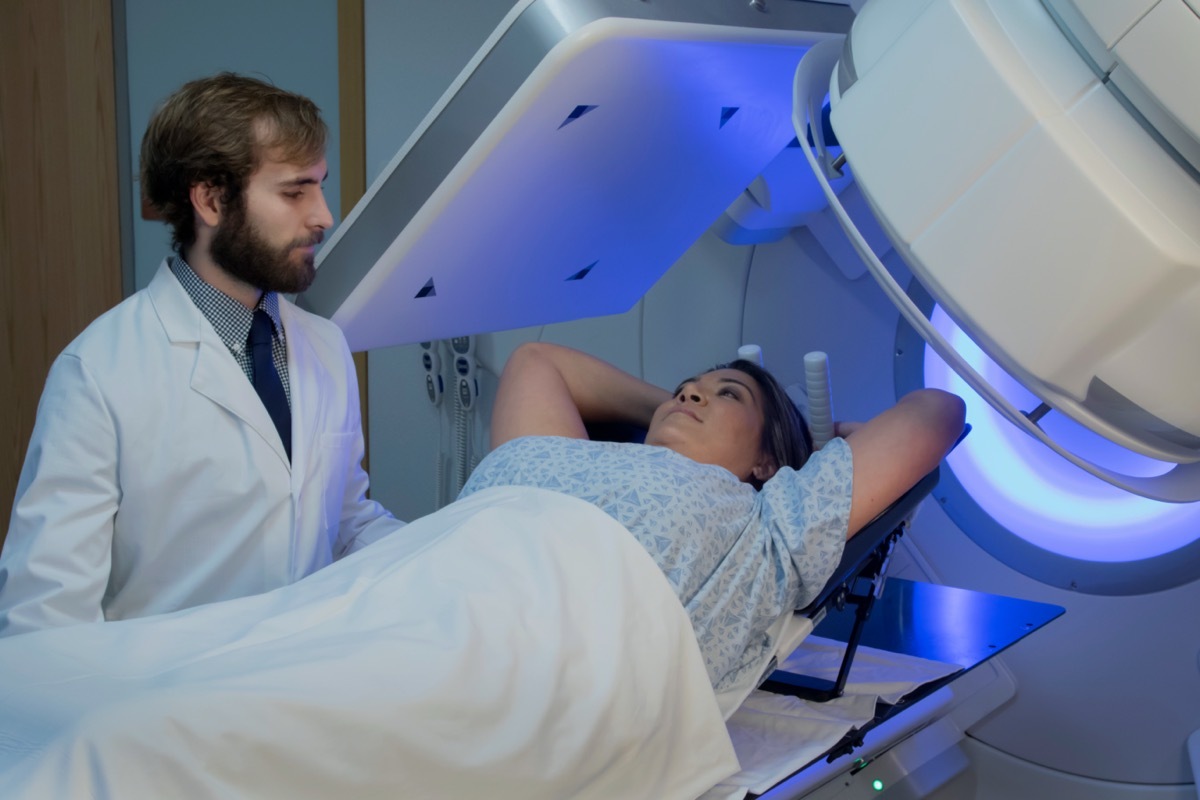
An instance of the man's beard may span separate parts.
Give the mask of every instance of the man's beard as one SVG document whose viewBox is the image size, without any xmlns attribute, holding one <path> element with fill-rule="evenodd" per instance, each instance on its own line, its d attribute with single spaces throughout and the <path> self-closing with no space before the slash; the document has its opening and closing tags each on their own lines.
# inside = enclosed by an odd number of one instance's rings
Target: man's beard
<svg viewBox="0 0 1200 800">
<path fill-rule="evenodd" d="M 264 292 L 297 293 L 305 291 L 311 284 L 315 276 L 314 258 L 312 253 L 296 254 L 296 249 L 320 244 L 324 232 L 318 231 L 306 239 L 295 240 L 281 248 L 276 248 L 264 241 L 247 217 L 244 197 L 237 197 L 227 207 L 226 217 L 218 227 L 211 244 L 210 254 L 214 261 L 231 276 Z"/>
</svg>

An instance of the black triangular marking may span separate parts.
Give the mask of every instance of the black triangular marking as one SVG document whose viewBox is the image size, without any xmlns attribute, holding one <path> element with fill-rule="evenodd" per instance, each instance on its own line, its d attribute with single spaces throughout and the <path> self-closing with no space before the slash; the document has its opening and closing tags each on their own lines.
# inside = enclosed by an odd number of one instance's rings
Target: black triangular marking
<svg viewBox="0 0 1200 800">
<path fill-rule="evenodd" d="M 723 107 L 721 114 L 719 128 L 723 128 L 728 121 L 738 112 L 739 107 Z"/>
<path fill-rule="evenodd" d="M 571 123 L 597 108 L 597 105 L 577 105 L 569 115 L 564 120 L 560 125 L 559 129 Z"/>
<path fill-rule="evenodd" d="M 586 267 L 575 273 L 567 278 L 566 281 L 576 281 L 581 280 L 586 277 L 593 268 L 599 261 L 594 261 Z"/>
<path fill-rule="evenodd" d="M 433 278 L 430 278 L 420 291 L 415 295 L 415 299 L 419 299 L 432 296 L 436 296 L 436 290 Z"/>
</svg>

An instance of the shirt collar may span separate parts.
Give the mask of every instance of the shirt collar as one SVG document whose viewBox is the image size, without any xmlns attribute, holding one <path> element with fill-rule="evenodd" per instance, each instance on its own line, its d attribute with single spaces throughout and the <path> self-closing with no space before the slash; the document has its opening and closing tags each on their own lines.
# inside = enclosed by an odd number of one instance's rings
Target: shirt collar
<svg viewBox="0 0 1200 800">
<path fill-rule="evenodd" d="M 170 268 L 194 303 L 214 328 L 226 346 L 235 353 L 240 353 L 245 349 L 254 312 L 200 278 L 182 256 L 176 255 L 170 261 Z M 255 309 L 263 309 L 272 321 L 276 337 L 284 342 L 284 332 L 280 317 L 278 295 L 275 291 L 263 292 Z"/>
</svg>

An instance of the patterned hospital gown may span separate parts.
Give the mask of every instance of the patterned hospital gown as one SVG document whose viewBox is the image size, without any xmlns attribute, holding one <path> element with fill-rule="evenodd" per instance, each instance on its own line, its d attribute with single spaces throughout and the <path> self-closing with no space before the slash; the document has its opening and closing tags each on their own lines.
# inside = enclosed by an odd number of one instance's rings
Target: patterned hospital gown
<svg viewBox="0 0 1200 800">
<path fill-rule="evenodd" d="M 797 471 L 784 467 L 758 491 L 722 467 L 700 464 L 663 447 L 551 437 L 524 437 L 507 442 L 489 454 L 475 469 L 460 497 L 494 486 L 533 486 L 562 492 L 593 503 L 625 526 L 654 558 L 689 614 L 714 689 L 720 691 L 738 684 L 751 670 L 760 670 L 773 646 L 766 631 L 785 610 L 803 607 L 818 593 L 839 561 L 845 542 L 851 495 L 852 466 L 849 445 L 835 438 Z"/>
</svg>

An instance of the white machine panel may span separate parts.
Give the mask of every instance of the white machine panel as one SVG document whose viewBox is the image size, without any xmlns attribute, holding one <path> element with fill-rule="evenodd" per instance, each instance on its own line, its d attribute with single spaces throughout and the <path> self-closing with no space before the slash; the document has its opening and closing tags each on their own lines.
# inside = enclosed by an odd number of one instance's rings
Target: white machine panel
<svg viewBox="0 0 1200 800">
<path fill-rule="evenodd" d="M 1047 404 L 1129 449 L 1166 462 L 1195 463 L 1200 457 L 1200 369 L 1190 351 L 1200 336 L 1200 185 L 1193 171 L 1140 122 L 1089 67 L 1038 0 L 901 0 L 868 6 L 856 22 L 834 78 L 832 124 L 858 183 L 907 263 L 939 302 L 988 354 Z M 1195 499 L 1195 492 L 1173 487 L 1164 499 Z M 890 41 L 873 24 L 896 24 Z M 1191 81 L 1181 81 L 1179 91 L 1197 92 Z M 887 14 L 872 12 L 876 5 L 889 6 Z"/>
<path fill-rule="evenodd" d="M 724 3 L 648 4 L 610 3 L 635 12 L 673 14 L 673 22 L 613 15 L 587 20 L 579 3 L 567 15 L 550 0 L 518 6 L 368 192 L 320 255 L 318 280 L 300 302 L 341 325 L 354 351 L 627 311 L 795 137 L 791 121 L 791 80 L 797 63 L 811 44 L 841 34 L 852 13 L 846 7 L 802 3 L 768 18 L 752 8 Z M 522 37 L 554 41 L 537 61 Z M 516 87 L 501 98 L 489 83 Z M 765 27 L 791 21 L 794 31 Z M 481 130 L 473 140 L 465 134 L 473 124 Z"/>
</svg>

